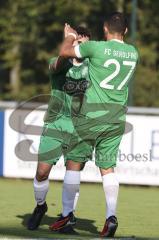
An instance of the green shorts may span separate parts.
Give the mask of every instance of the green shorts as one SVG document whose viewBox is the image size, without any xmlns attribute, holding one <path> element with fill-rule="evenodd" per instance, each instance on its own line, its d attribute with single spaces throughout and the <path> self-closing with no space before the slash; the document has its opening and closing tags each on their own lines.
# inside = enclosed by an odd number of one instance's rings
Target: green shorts
<svg viewBox="0 0 159 240">
<path fill-rule="evenodd" d="M 74 131 L 74 128 L 73 123 L 71 118 L 65 116 L 61 116 L 52 122 L 44 123 L 42 135 L 41 135 L 39 148 L 38 153 L 38 161 L 41 161 L 50 164 L 56 164 L 59 159 L 61 156 L 66 154 L 68 147 L 70 143 L 70 140 Z"/>
<path fill-rule="evenodd" d="M 40 141 L 38 156 L 38 160 L 47 163 L 52 164 L 56 164 L 60 157 L 64 154 L 65 161 L 70 160 L 77 162 L 82 163 L 92 160 L 93 152 L 95 148 L 95 162 L 96 166 L 106 169 L 111 167 L 115 167 L 116 163 L 119 146 L 124 132 L 125 126 L 125 122 L 110 124 L 106 124 L 102 122 L 80 118 L 74 118 L 72 119 L 68 117 L 62 116 L 51 123 L 45 123 L 43 128 L 43 132 L 41 136 Z"/>
<path fill-rule="evenodd" d="M 81 119 L 79 118 L 75 124 L 76 131 L 73 135 L 71 139 L 67 154 L 66 156 L 66 160 L 72 160 L 76 162 L 85 162 L 92 159 L 93 150 L 95 150 L 95 163 L 98 167 L 106 169 L 112 167 L 116 167 L 117 156 L 119 148 L 120 143 L 124 132 L 125 126 L 125 121 L 119 123 L 107 124 L 95 120 Z"/>
</svg>

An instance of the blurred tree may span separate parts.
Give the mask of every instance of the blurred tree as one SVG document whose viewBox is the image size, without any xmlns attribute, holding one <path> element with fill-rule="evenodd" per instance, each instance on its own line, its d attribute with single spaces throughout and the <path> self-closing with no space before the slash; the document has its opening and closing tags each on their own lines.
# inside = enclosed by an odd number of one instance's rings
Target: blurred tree
<svg viewBox="0 0 159 240">
<path fill-rule="evenodd" d="M 3 62 L 3 67 L 9 70 L 9 78 L 11 94 L 16 97 L 19 94 L 21 85 L 22 63 L 24 57 L 23 54 L 23 49 L 26 43 L 29 43 L 36 40 L 37 34 L 37 30 L 36 25 L 34 19 L 38 13 L 32 9 L 36 9 L 36 4 L 32 1 L 18 0 L 14 1 L 8 0 L 3 5 L 0 10 L 0 38 L 2 43 L 0 50 L 1 58 Z"/>
<path fill-rule="evenodd" d="M 94 39 L 103 39 L 103 21 L 106 15 L 111 12 L 117 10 L 123 11 L 127 13 L 130 24 L 130 19 L 132 8 L 132 0 L 116 0 L 118 1 L 108 0 L 56 0 L 52 1 L 48 0 L 43 1 L 39 0 L 1 0 L 0 5 L 0 89 L 1 99 L 5 99 L 22 100 L 41 93 L 48 93 L 49 89 L 49 85 L 47 61 L 52 55 L 57 56 L 58 48 L 63 36 L 63 27 L 65 22 L 69 23 L 73 26 L 84 24 L 90 27 Z M 138 106 L 159 106 L 159 92 L 158 94 L 159 78 L 158 68 L 159 62 L 159 40 L 158 27 L 159 17 L 158 13 L 159 5 L 159 0 L 138 0 L 137 19 L 137 25 L 136 44 L 140 51 L 141 58 L 134 84 L 134 104 Z M 128 42 L 130 39 L 130 30 L 128 36 Z"/>
<path fill-rule="evenodd" d="M 154 1 L 148 0 L 137 0 L 137 26 L 136 41 L 136 45 L 139 50 L 140 55 L 140 59 L 137 73 L 134 82 L 133 86 L 134 104 L 136 106 L 148 106 L 159 107 L 159 92 L 157 91 L 159 84 L 159 71 L 158 73 L 159 56 L 158 52 L 159 48 L 159 35 L 157 31 L 158 27 L 159 17 L 158 13 L 159 5 L 159 1 L 155 0 Z M 125 1 L 125 10 L 130 18 L 132 8 L 132 1 Z"/>
<path fill-rule="evenodd" d="M 27 95 L 25 89 L 28 93 L 28 98 L 31 94 L 35 94 L 36 84 L 38 90 L 38 85 L 48 82 L 47 71 L 47 61 L 51 54 L 57 54 L 57 48 L 61 40 L 62 40 L 64 23 L 68 21 L 74 26 L 86 22 L 86 18 L 90 15 L 91 10 L 94 9 L 97 4 L 98 0 L 92 0 L 92 4 L 87 0 L 83 3 L 79 0 L 74 1 L 70 0 L 47 1 L 43 2 L 39 0 L 16 0 L 14 1 L 9 0 L 1 2 L 0 15 L 0 40 L 1 44 L 0 49 L 0 57 L 2 61 L 3 69 L 7 69 L 9 72 L 9 88 L 10 92 L 6 95 L 8 99 L 14 98 L 15 99 L 24 99 Z M 28 83 L 31 89 L 28 92 Z M 23 92 L 19 90 L 23 87 Z"/>
<path fill-rule="evenodd" d="M 0 39 L 1 43 L 0 52 L 0 56 L 3 63 L 3 69 L 7 69 L 9 72 L 9 79 L 10 97 L 16 99 L 23 99 L 23 94 L 26 98 L 27 96 L 24 90 L 28 91 L 28 98 L 31 93 L 35 93 L 35 88 L 36 84 L 42 84 L 45 82 L 47 73 L 46 67 L 47 65 L 46 61 L 50 54 L 46 51 L 50 46 L 49 40 L 49 36 L 47 36 L 47 28 L 49 23 L 53 21 L 53 17 L 51 19 L 46 15 L 53 16 L 52 12 L 54 12 L 54 4 L 53 6 L 49 0 L 47 3 L 43 3 L 39 0 L 27 0 L 18 0 L 14 1 L 8 0 L 1 5 L 0 12 Z M 56 39 L 56 42 L 59 41 L 58 35 L 53 39 Z M 27 86 L 28 84 L 31 88 L 29 92 Z M 20 91 L 21 87 L 23 87 L 23 92 Z M 61 28 L 59 31 L 61 34 Z M 7 94 L 8 99 L 9 94 Z"/>
</svg>

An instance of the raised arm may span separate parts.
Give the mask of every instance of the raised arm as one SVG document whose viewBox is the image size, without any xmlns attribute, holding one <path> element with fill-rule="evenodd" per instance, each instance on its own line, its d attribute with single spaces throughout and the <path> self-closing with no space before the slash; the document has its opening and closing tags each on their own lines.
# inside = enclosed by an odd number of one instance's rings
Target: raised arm
<svg viewBox="0 0 159 240">
<path fill-rule="evenodd" d="M 77 39 L 78 36 L 76 31 L 67 24 L 66 23 L 64 28 L 65 38 L 61 46 L 61 48 L 59 54 L 60 57 L 68 58 L 69 57 L 76 57 L 76 56 L 73 45 L 74 40 Z"/>
</svg>

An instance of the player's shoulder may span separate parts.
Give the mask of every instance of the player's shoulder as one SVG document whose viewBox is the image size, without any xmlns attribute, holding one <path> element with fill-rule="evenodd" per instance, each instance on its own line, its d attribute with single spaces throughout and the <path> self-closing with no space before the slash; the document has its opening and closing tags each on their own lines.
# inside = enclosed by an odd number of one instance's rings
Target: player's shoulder
<svg viewBox="0 0 159 240">
<path fill-rule="evenodd" d="M 56 61 L 58 57 L 55 56 L 48 59 L 48 64 L 52 64 Z"/>
<path fill-rule="evenodd" d="M 95 46 L 100 46 L 105 44 L 105 41 L 101 41 L 91 40 L 85 43 L 82 44 L 86 44 L 91 45 L 94 47 L 94 46 L 97 47 Z"/>
<path fill-rule="evenodd" d="M 135 45 L 128 43 L 124 42 L 124 45 L 132 51 L 134 51 L 138 53 L 137 47 Z"/>
<path fill-rule="evenodd" d="M 53 64 L 54 62 L 58 60 L 59 56 L 56 56 L 49 58 L 48 61 L 49 64 Z M 70 58 L 68 58 L 65 62 L 69 64 L 72 64 L 72 59 Z"/>
<path fill-rule="evenodd" d="M 136 59 L 139 59 L 139 52 L 138 48 L 134 45 L 133 44 L 125 43 L 127 46 L 128 51 L 129 51 L 133 52 L 136 56 Z"/>
</svg>

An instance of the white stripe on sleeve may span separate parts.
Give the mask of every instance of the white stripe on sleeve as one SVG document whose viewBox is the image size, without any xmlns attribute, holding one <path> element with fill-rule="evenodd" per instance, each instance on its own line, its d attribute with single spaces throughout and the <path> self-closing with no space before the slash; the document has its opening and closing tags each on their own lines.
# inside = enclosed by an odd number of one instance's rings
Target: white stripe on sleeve
<svg viewBox="0 0 159 240">
<path fill-rule="evenodd" d="M 79 45 L 78 45 L 74 47 L 75 53 L 77 57 L 78 58 L 82 58 L 81 53 L 80 55 Z"/>
</svg>

